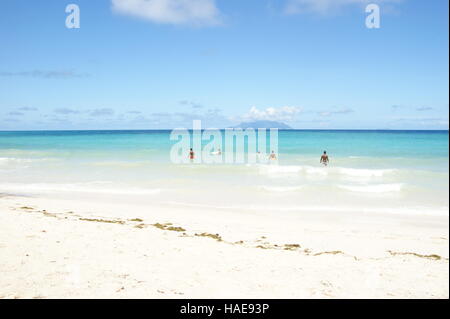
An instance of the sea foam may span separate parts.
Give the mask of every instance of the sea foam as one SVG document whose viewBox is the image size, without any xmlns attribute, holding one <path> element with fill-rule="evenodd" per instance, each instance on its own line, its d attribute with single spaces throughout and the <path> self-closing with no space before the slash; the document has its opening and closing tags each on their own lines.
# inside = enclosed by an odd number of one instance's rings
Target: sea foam
<svg viewBox="0 0 450 319">
<path fill-rule="evenodd" d="M 401 191 L 403 187 L 403 184 L 377 184 L 373 185 L 338 185 L 339 188 L 350 191 L 354 192 L 375 193 L 397 192 Z"/>
<path fill-rule="evenodd" d="M 151 189 L 131 187 L 121 186 L 123 187 L 107 187 L 101 186 L 102 182 L 91 182 L 89 183 L 59 184 L 47 183 L 42 183 L 20 184 L 16 183 L 0 184 L 0 190 L 29 193 L 52 192 L 65 192 L 88 193 L 122 195 L 155 195 L 160 193 L 162 189 Z"/>
</svg>

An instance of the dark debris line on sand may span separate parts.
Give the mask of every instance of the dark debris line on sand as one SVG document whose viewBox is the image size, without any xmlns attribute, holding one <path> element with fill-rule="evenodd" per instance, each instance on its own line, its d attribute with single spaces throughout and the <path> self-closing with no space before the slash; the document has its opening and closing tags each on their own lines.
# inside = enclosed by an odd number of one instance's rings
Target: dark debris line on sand
<svg viewBox="0 0 450 319">
<path fill-rule="evenodd" d="M 388 251 L 392 256 L 401 255 L 410 255 L 422 258 L 430 259 L 435 260 L 439 260 L 443 259 L 441 256 L 434 254 L 426 255 L 420 254 L 413 252 L 396 252 L 389 250 Z M 446 260 L 448 260 L 449 259 L 444 259 Z"/>
<path fill-rule="evenodd" d="M 339 250 L 335 251 L 327 251 L 312 253 L 311 249 L 306 248 L 301 251 L 301 245 L 297 244 L 286 244 L 282 245 L 272 244 L 267 241 L 263 242 L 260 240 L 267 238 L 263 236 L 255 242 L 262 242 L 256 246 L 245 246 L 246 242 L 242 240 L 234 242 L 225 241 L 219 234 L 214 234 L 205 232 L 188 235 L 183 227 L 175 226 L 171 223 L 163 223 L 145 224 L 143 219 L 137 218 L 132 219 L 128 219 L 127 221 L 133 223 L 135 228 L 141 229 L 152 226 L 161 230 L 169 231 L 182 232 L 184 233 L 179 237 L 205 237 L 213 239 L 217 241 L 232 245 L 242 245 L 249 248 L 272 249 L 277 250 L 298 251 L 308 256 L 318 256 L 327 254 L 336 255 L 342 255 L 359 260 L 356 256 L 349 255 L 344 252 Z M 62 213 L 50 213 L 45 210 L 39 210 L 35 208 L 26 206 L 22 206 L 18 209 L 31 213 L 40 213 L 47 217 L 63 218 L 59 215 L 68 215 L 71 217 L 78 217 L 78 219 L 71 218 L 70 219 L 66 216 L 63 217 L 64 219 L 114 224 L 125 225 L 130 225 L 125 221 L 119 219 L 87 218 L 76 215 L 72 212 Z M 425 255 L 412 252 L 397 252 L 389 250 L 387 251 L 391 256 L 406 255 L 433 260 L 448 260 L 448 258 L 444 258 L 436 254 Z M 12 208 L 13 210 L 17 210 L 17 208 Z"/>
</svg>

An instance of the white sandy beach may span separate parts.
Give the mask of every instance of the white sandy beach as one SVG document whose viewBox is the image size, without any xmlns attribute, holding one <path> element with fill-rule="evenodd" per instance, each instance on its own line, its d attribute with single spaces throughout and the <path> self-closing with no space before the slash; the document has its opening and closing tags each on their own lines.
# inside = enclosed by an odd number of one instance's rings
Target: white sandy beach
<svg viewBox="0 0 450 319">
<path fill-rule="evenodd" d="M 448 1 L 352 0 L 290 0 L 268 1 L 184 0 L 117 0 L 73 1 L 0 1 L 1 41 L 0 64 L 0 299 L 242 299 L 312 299 L 449 299 L 449 67 Z M 241 313 L 259 313 L 258 307 L 240 307 Z"/>
<path fill-rule="evenodd" d="M 2 194 L 0 201 L 0 298 L 449 298 L 448 227 L 448 216 L 441 216 L 359 213 L 286 212 L 282 214 L 269 211 L 237 211 L 222 209 L 145 206 L 112 200 L 56 199 L 51 196 L 21 196 Z"/>
</svg>

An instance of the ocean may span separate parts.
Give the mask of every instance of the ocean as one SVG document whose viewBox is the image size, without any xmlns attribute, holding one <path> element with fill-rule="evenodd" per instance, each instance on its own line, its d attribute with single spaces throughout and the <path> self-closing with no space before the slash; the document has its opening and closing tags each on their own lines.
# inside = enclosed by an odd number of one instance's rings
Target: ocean
<svg viewBox="0 0 450 319">
<path fill-rule="evenodd" d="M 262 163 L 219 164 L 171 163 L 170 151 L 176 141 L 170 140 L 170 130 L 144 130 L 139 131 L 50 131 L 0 132 L 0 193 L 63 198 L 87 198 L 97 200 L 105 199 L 126 202 L 184 207 L 198 207 L 220 209 L 229 209 L 245 212 L 271 210 L 281 214 L 285 211 L 319 213 L 323 211 L 338 213 L 348 211 L 367 213 L 448 215 L 449 195 L 449 131 L 367 131 L 345 130 L 279 130 L 278 135 L 278 161 Z M 319 163 L 320 156 L 325 149 L 330 157 L 330 163 L 326 168 Z"/>
</svg>

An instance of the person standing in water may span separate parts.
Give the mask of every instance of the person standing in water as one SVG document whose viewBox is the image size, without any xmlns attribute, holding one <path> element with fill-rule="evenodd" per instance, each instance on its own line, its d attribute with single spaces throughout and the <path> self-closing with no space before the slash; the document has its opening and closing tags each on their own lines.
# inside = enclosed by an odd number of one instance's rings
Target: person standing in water
<svg viewBox="0 0 450 319">
<path fill-rule="evenodd" d="M 273 150 L 272 151 L 269 157 L 271 160 L 276 160 L 277 159 L 276 155 Z"/>
<path fill-rule="evenodd" d="M 327 166 L 329 162 L 329 158 L 326 151 L 324 151 L 323 154 L 320 159 L 320 163 L 324 165 L 325 166 Z"/>
</svg>

